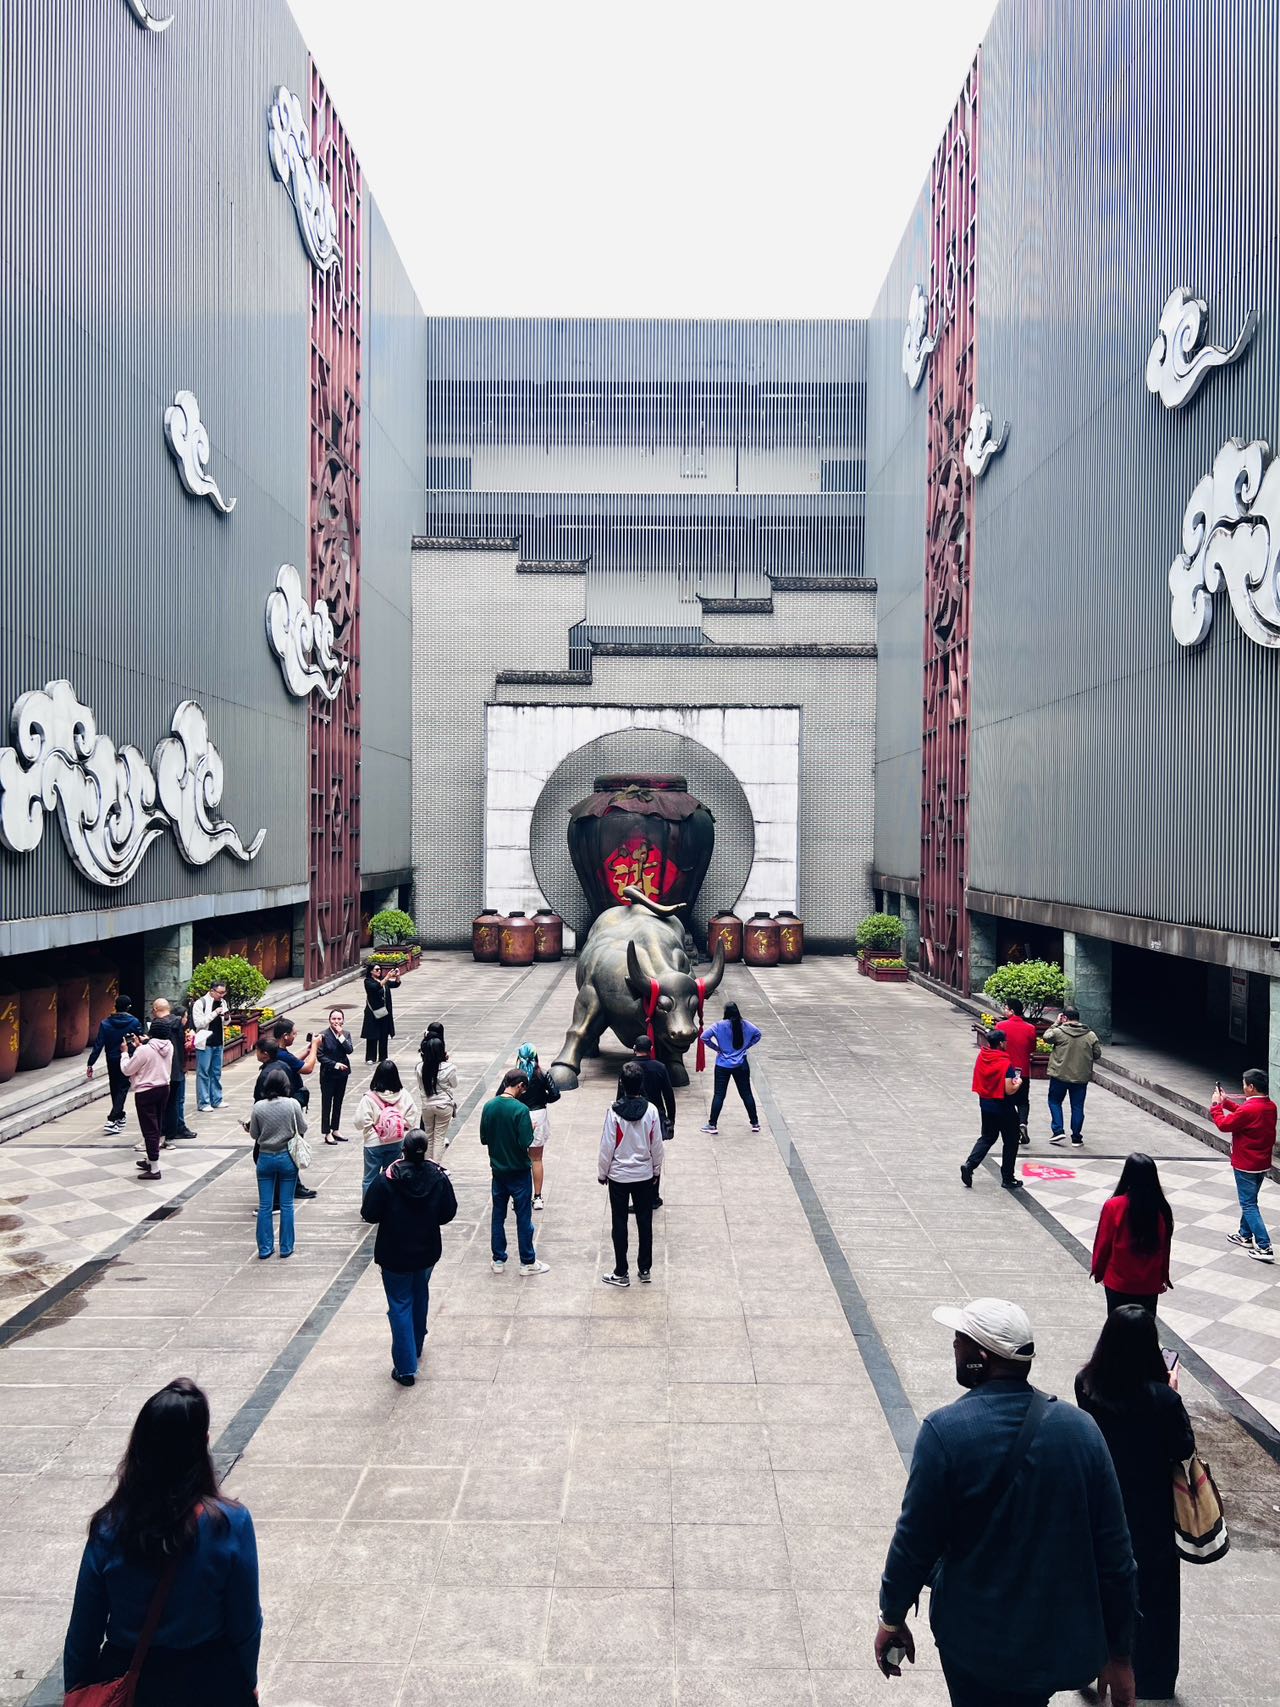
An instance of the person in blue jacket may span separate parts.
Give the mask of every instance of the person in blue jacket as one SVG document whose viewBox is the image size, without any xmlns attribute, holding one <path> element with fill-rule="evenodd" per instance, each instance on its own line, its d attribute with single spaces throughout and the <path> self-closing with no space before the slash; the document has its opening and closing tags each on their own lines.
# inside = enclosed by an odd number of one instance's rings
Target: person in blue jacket
<svg viewBox="0 0 1280 1707">
<path fill-rule="evenodd" d="M 117 1135 L 123 1130 L 125 1122 L 125 1102 L 130 1082 L 120 1065 L 125 1036 L 130 1035 L 142 1036 L 145 1028 L 132 1010 L 131 997 L 121 994 L 115 1002 L 115 1011 L 101 1022 L 87 1063 L 86 1078 L 93 1079 L 95 1065 L 100 1055 L 105 1053 L 111 1096 L 110 1109 L 104 1130 L 107 1135 Z"/>
<path fill-rule="evenodd" d="M 716 1055 L 713 1099 L 708 1122 L 700 1130 L 713 1135 L 718 1131 L 717 1123 L 731 1079 L 736 1086 L 746 1108 L 752 1132 L 760 1132 L 758 1113 L 751 1086 L 748 1052 L 761 1038 L 761 1032 L 752 1024 L 743 1020 L 736 1003 L 727 1003 L 724 1009 L 724 1018 L 704 1031 L 702 1040 Z"/>
<path fill-rule="evenodd" d="M 135 1707 L 250 1707 L 254 1703 L 262 1621 L 255 1533 L 248 1510 L 220 1492 L 209 1450 L 209 1404 L 203 1391 L 188 1378 L 177 1378 L 146 1401 L 137 1417 L 113 1493 L 91 1518 L 62 1657 L 66 1692 L 126 1675 L 150 1609 L 169 1576 L 157 1625 L 141 1671 Z"/>
</svg>

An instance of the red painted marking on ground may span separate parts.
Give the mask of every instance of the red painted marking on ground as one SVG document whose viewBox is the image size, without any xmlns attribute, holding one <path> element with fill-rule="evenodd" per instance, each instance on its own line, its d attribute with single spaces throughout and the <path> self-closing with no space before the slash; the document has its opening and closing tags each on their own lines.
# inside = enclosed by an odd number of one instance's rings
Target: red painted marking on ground
<svg viewBox="0 0 1280 1707">
<path fill-rule="evenodd" d="M 1041 1180 L 1052 1180 L 1073 1179 L 1077 1176 L 1075 1170 L 1055 1165 L 1032 1163 L 1023 1163 L 1022 1170 L 1024 1177 Z"/>
</svg>

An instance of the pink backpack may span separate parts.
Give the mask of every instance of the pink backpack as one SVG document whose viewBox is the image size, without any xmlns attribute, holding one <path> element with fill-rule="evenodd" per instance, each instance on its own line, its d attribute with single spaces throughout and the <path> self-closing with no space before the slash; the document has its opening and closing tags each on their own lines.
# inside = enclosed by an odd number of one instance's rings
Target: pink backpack
<svg viewBox="0 0 1280 1707">
<path fill-rule="evenodd" d="M 390 1144 L 402 1142 L 406 1131 L 406 1124 L 403 1113 L 397 1105 L 385 1102 L 375 1093 L 371 1093 L 379 1107 L 379 1112 L 375 1119 L 373 1129 L 380 1144 Z"/>
</svg>

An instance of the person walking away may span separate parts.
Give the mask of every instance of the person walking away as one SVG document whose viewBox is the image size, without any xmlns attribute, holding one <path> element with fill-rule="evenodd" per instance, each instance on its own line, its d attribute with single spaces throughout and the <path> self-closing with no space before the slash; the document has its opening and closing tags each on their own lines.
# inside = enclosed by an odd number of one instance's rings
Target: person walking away
<svg viewBox="0 0 1280 1707">
<path fill-rule="evenodd" d="M 427 1333 L 430 1276 L 442 1253 L 441 1227 L 454 1219 L 457 1209 L 455 1192 L 447 1173 L 427 1157 L 428 1141 L 425 1131 L 417 1128 L 405 1137 L 403 1155 L 372 1181 L 362 1201 L 361 1218 L 378 1226 L 373 1259 L 381 1271 L 392 1338 L 392 1377 L 400 1386 L 414 1385 Z"/>
<path fill-rule="evenodd" d="M 638 1061 L 626 1062 L 620 1075 L 622 1093 L 605 1114 L 598 1158 L 598 1179 L 608 1187 L 611 1215 L 611 1227 L 615 1261 L 613 1272 L 603 1277 L 603 1284 L 624 1288 L 630 1285 L 628 1261 L 628 1215 L 634 1211 L 637 1228 L 637 1277 L 642 1284 L 650 1284 L 652 1263 L 652 1215 L 663 1165 L 664 1150 L 658 1109 L 645 1097 L 643 1068 Z"/>
<path fill-rule="evenodd" d="M 1090 1360 L 1075 1378 L 1076 1404 L 1096 1421 L 1111 1454 L 1119 1484 L 1137 1570 L 1138 1621 L 1133 1656 L 1136 1695 L 1141 1699 L 1163 1700 L 1175 1694 L 1180 1656 L 1180 1562 L 1175 1540 L 1171 1484 L 1174 1467 L 1195 1453 L 1195 1438 L 1182 1400 L 1170 1384 L 1154 1317 L 1138 1304 L 1128 1303 L 1109 1315 Z"/>
<path fill-rule="evenodd" d="M 1231 1160 L 1241 1215 L 1238 1231 L 1226 1235 L 1229 1242 L 1242 1248 L 1255 1260 L 1270 1264 L 1274 1259 L 1271 1238 L 1258 1206 L 1261 1186 L 1272 1164 L 1277 1128 L 1277 1108 L 1269 1096 L 1268 1074 L 1258 1069 L 1248 1069 L 1243 1075 L 1241 1100 L 1225 1097 L 1219 1085 L 1215 1090 L 1209 1112 L 1216 1126 L 1232 1138 Z"/>
<path fill-rule="evenodd" d="M 192 1006 L 191 1014 L 195 1037 L 197 1093 L 197 1107 L 200 1112 L 207 1112 L 222 1105 L 223 1097 L 221 1076 L 223 1063 L 224 1027 L 230 1013 L 225 983 L 219 982 L 212 985 L 206 995 L 196 999 Z"/>
<path fill-rule="evenodd" d="M 521 1098 L 529 1112 L 534 1136 L 529 1153 L 532 1172 L 532 1210 L 543 1210 L 544 1159 L 545 1147 L 551 1133 L 548 1105 L 559 1100 L 561 1092 L 548 1073 L 540 1067 L 537 1054 L 530 1043 L 524 1043 L 519 1048 L 515 1065 L 525 1076 L 527 1081 Z"/>
<path fill-rule="evenodd" d="M 749 1022 L 743 1021 L 736 1003 L 727 1003 L 722 1020 L 703 1031 L 703 1041 L 715 1054 L 713 1099 L 708 1121 L 700 1130 L 716 1136 L 718 1119 L 723 1106 L 730 1080 L 735 1084 L 745 1106 L 752 1133 L 760 1130 L 757 1109 L 751 1086 L 748 1053 L 761 1039 L 761 1032 Z"/>
<path fill-rule="evenodd" d="M 68 1693 L 125 1676 L 145 1631 L 152 1624 L 134 1700 L 138 1707 L 254 1707 L 261 1624 L 256 1538 L 249 1511 L 221 1492 L 209 1451 L 210 1410 L 206 1396 L 194 1382 L 180 1377 L 149 1398 L 138 1413 L 112 1495 L 90 1520 L 63 1651 L 63 1682 Z"/>
<path fill-rule="evenodd" d="M 642 1034 L 633 1042 L 633 1056 L 641 1068 L 643 1076 L 643 1095 L 658 1111 L 660 1128 L 664 1146 L 674 1138 L 676 1103 L 668 1069 L 664 1063 L 653 1058 L 651 1041 L 646 1034 Z M 654 1181 L 653 1207 L 656 1211 L 664 1205 L 659 1190 L 659 1181 Z M 621 1097 L 625 1094 L 620 1071 L 616 1096 Z"/>
<path fill-rule="evenodd" d="M 255 1103 L 248 1126 L 256 1147 L 256 1172 L 260 1194 L 256 1228 L 259 1259 L 270 1259 L 274 1249 L 273 1208 L 277 1181 L 280 1219 L 279 1255 L 283 1259 L 292 1255 L 295 1241 L 294 1202 L 299 1170 L 289 1148 L 291 1140 L 306 1133 L 307 1123 L 301 1108 L 289 1095 L 289 1076 L 283 1068 L 273 1068 L 266 1078 L 263 1099 Z"/>
<path fill-rule="evenodd" d="M 393 989 L 399 985 L 400 977 L 397 971 L 387 971 L 382 965 L 375 963 L 368 967 L 364 981 L 365 1006 L 361 1034 L 366 1043 L 366 1063 L 379 1063 L 387 1061 L 389 1039 L 395 1035 Z"/>
<path fill-rule="evenodd" d="M 960 1176 L 966 1188 L 972 1188 L 974 1171 L 999 1139 L 1002 1145 L 1000 1168 L 1002 1188 L 1010 1190 L 1022 1190 L 1022 1183 L 1014 1175 L 1020 1141 L 1015 1096 L 1021 1080 L 1006 1051 L 1004 1031 L 998 1028 L 987 1031 L 974 1067 L 972 1089 L 979 1099 L 982 1132 L 967 1158 L 960 1166 Z"/>
<path fill-rule="evenodd" d="M 420 1043 L 417 1075 L 422 1097 L 422 1124 L 427 1136 L 429 1161 L 438 1162 L 451 1141 L 448 1135 L 449 1127 L 457 1112 L 457 1070 L 449 1061 L 442 1032 L 437 1033 L 428 1028 Z"/>
<path fill-rule="evenodd" d="M 1071 1144 L 1082 1145 L 1085 1099 L 1096 1061 L 1103 1051 L 1096 1035 L 1081 1023 L 1077 1008 L 1069 1006 L 1063 1008 L 1058 1024 L 1045 1031 L 1045 1041 L 1052 1045 L 1048 1071 L 1048 1104 L 1051 1122 L 1051 1144 L 1060 1145 L 1065 1142 L 1063 1111 L 1064 1099 L 1070 1098 Z"/>
<path fill-rule="evenodd" d="M 93 1080 L 95 1065 L 100 1055 L 105 1055 L 111 1096 L 108 1117 L 103 1130 L 108 1135 L 118 1135 L 125 1126 L 125 1101 L 129 1088 L 129 1080 L 122 1070 L 121 1059 L 124 1040 L 128 1035 L 142 1035 L 142 1022 L 133 1014 L 131 998 L 123 994 L 116 999 L 114 1012 L 101 1022 L 86 1067 L 86 1079 Z"/>
<path fill-rule="evenodd" d="M 1026 1145 L 1030 1143 L 1029 1122 L 1031 1065 L 1037 1039 L 1036 1027 L 1024 1017 L 1024 1004 L 1020 998 L 1010 997 L 1005 1004 L 1009 1012 L 999 1028 L 1005 1034 L 1005 1048 L 1011 1062 L 1021 1076 L 1019 1087 L 1013 1099 L 1019 1131 L 1020 1144 Z"/>
<path fill-rule="evenodd" d="M 497 1094 L 483 1105 L 480 1123 L 480 1143 L 488 1149 L 491 1172 L 491 1265 L 494 1273 L 505 1274 L 508 1255 L 506 1216 L 508 1203 L 514 1206 L 521 1274 L 532 1275 L 548 1272 L 550 1266 L 537 1257 L 532 1216 L 532 1174 L 529 1154 L 534 1136 L 531 1117 L 521 1098 L 528 1083 L 522 1070 L 514 1067 L 505 1073 Z"/>
<path fill-rule="evenodd" d="M 133 1085 L 135 1108 L 145 1148 L 145 1156 L 138 1159 L 139 1179 L 147 1181 L 160 1181 L 159 1155 L 163 1139 L 164 1115 L 170 1092 L 172 1045 L 166 1038 L 140 1036 L 126 1033 L 121 1070 Z"/>
<path fill-rule="evenodd" d="M 1161 1186 L 1156 1164 L 1150 1156 L 1135 1151 L 1126 1159 L 1114 1195 L 1103 1204 L 1096 1231 L 1091 1266 L 1092 1279 L 1105 1287 L 1108 1315 L 1125 1306 L 1136 1304 L 1155 1316 L 1158 1294 L 1171 1289 L 1170 1260 L 1174 1218 Z"/>
<path fill-rule="evenodd" d="M 327 1030 L 320 1035 L 317 1046 L 321 1099 L 321 1130 L 324 1143 L 330 1145 L 348 1142 L 339 1131 L 344 1097 L 350 1078 L 350 1064 L 354 1046 L 352 1038 L 346 1030 L 344 1009 L 336 1008 L 329 1011 Z"/>
<path fill-rule="evenodd" d="M 930 1582 L 930 1621 L 953 1707 L 1044 1707 L 1055 1692 L 1086 1688 L 1096 1679 L 1115 1707 L 1132 1707 L 1135 1697 L 1131 1663 L 1136 1606 L 1136 1574 L 1118 1481 L 1105 1441 L 1091 1417 L 1032 1388 L 1028 1379 L 1035 1352 L 1031 1323 L 1019 1305 L 983 1297 L 960 1308 L 938 1307 L 933 1319 L 953 1329 L 956 1378 L 966 1395 L 926 1417 L 917 1438 L 902 1507 L 883 1572 L 874 1658 L 886 1677 L 901 1675 L 901 1656 L 913 1663 L 916 1651 L 906 1615 Z"/>
<path fill-rule="evenodd" d="M 162 1120 L 163 1143 L 166 1147 L 176 1139 L 196 1137 L 195 1133 L 186 1129 L 182 1106 L 185 1087 L 185 1027 L 182 1017 L 174 1014 L 169 1002 L 163 998 L 153 1000 L 149 1033 L 151 1037 L 167 1040 L 172 1048 L 169 1089 Z"/>
<path fill-rule="evenodd" d="M 379 1172 L 402 1154 L 404 1137 L 407 1132 L 420 1127 L 419 1111 L 410 1093 L 403 1088 L 398 1068 L 394 1062 L 384 1061 L 376 1065 L 369 1088 L 358 1102 L 354 1119 L 364 1147 L 362 1197 Z"/>
</svg>

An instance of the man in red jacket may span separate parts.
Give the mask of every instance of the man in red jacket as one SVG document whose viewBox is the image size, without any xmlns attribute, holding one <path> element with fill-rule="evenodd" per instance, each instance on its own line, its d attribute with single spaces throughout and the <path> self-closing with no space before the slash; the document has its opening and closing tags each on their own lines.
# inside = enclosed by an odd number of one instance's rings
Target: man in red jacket
<svg viewBox="0 0 1280 1707">
<path fill-rule="evenodd" d="M 1018 1124 L 1020 1143 L 1029 1144 L 1029 1092 L 1031 1063 L 1037 1036 L 1035 1026 L 1025 1018 L 1023 1001 L 1016 997 L 1010 997 L 1007 1002 L 1008 1016 L 1001 1026 L 1006 1040 L 1006 1051 L 1010 1061 L 1022 1078 L 1013 1100 Z"/>
<path fill-rule="evenodd" d="M 981 1114 L 981 1135 L 960 1170 L 963 1185 L 971 1189 L 974 1170 L 999 1138 L 1002 1142 L 1001 1181 L 1003 1188 L 1011 1191 L 1022 1189 L 1022 1182 L 1016 1179 L 1014 1172 L 1019 1143 L 1016 1105 L 1013 1101 L 1022 1078 L 1011 1063 L 1005 1048 L 1005 1034 L 1001 1029 L 986 1032 L 984 1047 L 979 1051 L 973 1075 L 972 1088 L 979 1098 Z"/>
<path fill-rule="evenodd" d="M 1228 1099 L 1218 1086 L 1211 1101 L 1210 1116 L 1219 1129 L 1232 1135 L 1231 1160 L 1241 1212 L 1240 1230 L 1227 1235 L 1228 1241 L 1246 1250 L 1253 1259 L 1267 1263 L 1275 1261 L 1270 1236 L 1257 1205 L 1261 1185 L 1271 1167 L 1277 1129 L 1277 1107 L 1268 1094 L 1269 1087 L 1267 1073 L 1253 1068 L 1243 1073 L 1243 1100 Z"/>
</svg>

